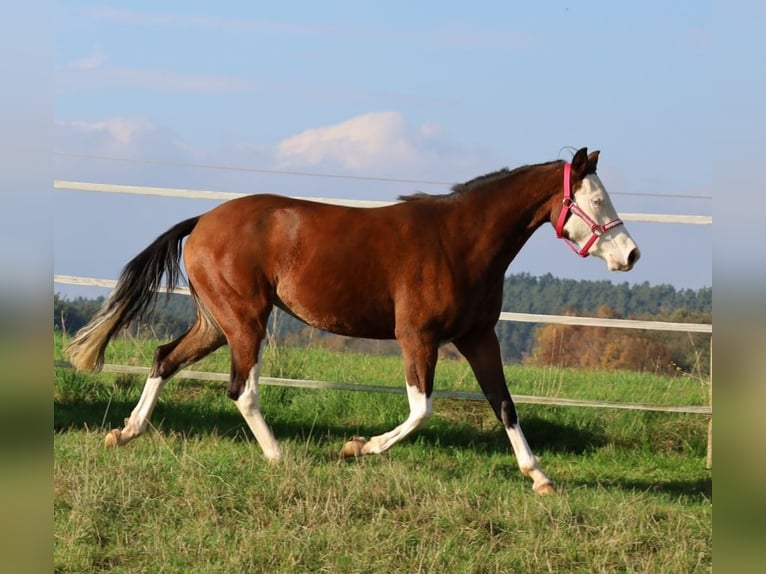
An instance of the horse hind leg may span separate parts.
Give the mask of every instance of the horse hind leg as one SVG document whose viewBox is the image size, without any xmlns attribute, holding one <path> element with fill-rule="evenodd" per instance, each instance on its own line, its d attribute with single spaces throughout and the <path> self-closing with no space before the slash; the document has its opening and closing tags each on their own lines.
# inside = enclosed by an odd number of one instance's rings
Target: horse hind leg
<svg viewBox="0 0 766 574">
<path fill-rule="evenodd" d="M 258 381 L 260 370 L 260 360 L 248 372 L 242 392 L 236 401 L 237 407 L 253 433 L 267 460 L 272 461 L 278 461 L 282 455 L 281 449 L 273 434 L 272 430 L 266 422 L 260 410 L 260 402 Z"/>
<path fill-rule="evenodd" d="M 113 429 L 105 436 L 105 446 L 109 447 L 122 446 L 145 432 L 149 419 L 158 399 L 159 394 L 169 378 L 184 366 L 199 360 L 227 342 L 217 327 L 203 315 L 198 313 L 197 321 L 185 334 L 170 343 L 159 346 L 156 350 L 152 366 L 144 386 L 140 399 L 121 429 Z"/>
<path fill-rule="evenodd" d="M 231 358 L 231 371 L 227 394 L 235 403 L 263 451 L 266 458 L 273 461 L 281 457 L 281 450 L 260 410 L 259 379 L 261 360 L 261 346 L 266 333 L 266 325 L 273 306 L 269 294 L 273 290 L 263 278 L 221 277 L 216 269 L 198 265 L 195 260 L 187 260 L 187 269 L 191 277 L 209 287 L 205 290 L 208 295 L 207 306 L 214 314 L 230 348 Z"/>
<path fill-rule="evenodd" d="M 227 393 L 235 401 L 236 405 L 256 439 L 268 461 L 278 461 L 282 455 L 281 449 L 275 438 L 271 429 L 264 419 L 260 409 L 259 378 L 261 366 L 262 350 L 262 344 L 265 333 L 265 321 L 259 321 L 258 326 L 253 329 L 239 328 L 237 334 L 229 340 L 232 355 L 231 378 Z"/>
</svg>

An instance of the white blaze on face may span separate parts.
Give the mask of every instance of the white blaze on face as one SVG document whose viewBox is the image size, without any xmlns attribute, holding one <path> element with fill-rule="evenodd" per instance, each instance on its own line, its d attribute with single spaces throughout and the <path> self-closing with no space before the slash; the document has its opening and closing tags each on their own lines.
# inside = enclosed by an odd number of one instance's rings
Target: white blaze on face
<svg viewBox="0 0 766 574">
<path fill-rule="evenodd" d="M 605 260 L 610 271 L 629 271 L 640 258 L 640 252 L 624 225 L 619 225 L 604 232 L 601 236 L 591 247 L 588 253 Z M 590 174 L 583 179 L 580 187 L 574 194 L 573 200 L 589 217 L 599 225 L 604 225 L 619 218 L 602 182 L 596 174 Z M 567 236 L 580 247 L 584 246 L 593 234 L 588 223 L 572 212 L 564 226 Z"/>
</svg>

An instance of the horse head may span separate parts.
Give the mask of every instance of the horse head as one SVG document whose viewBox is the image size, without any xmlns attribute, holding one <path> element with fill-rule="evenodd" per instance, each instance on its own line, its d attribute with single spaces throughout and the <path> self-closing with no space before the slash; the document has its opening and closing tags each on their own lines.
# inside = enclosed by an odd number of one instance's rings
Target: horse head
<svg viewBox="0 0 766 574">
<path fill-rule="evenodd" d="M 619 217 L 603 184 L 596 172 L 599 150 L 588 154 L 587 148 L 580 148 L 570 164 L 565 164 L 564 175 L 564 197 L 558 217 L 551 221 L 557 221 L 556 230 L 558 237 L 568 240 L 573 250 L 582 257 L 590 255 L 603 259 L 610 271 L 629 271 L 640 258 L 640 251 Z"/>
</svg>

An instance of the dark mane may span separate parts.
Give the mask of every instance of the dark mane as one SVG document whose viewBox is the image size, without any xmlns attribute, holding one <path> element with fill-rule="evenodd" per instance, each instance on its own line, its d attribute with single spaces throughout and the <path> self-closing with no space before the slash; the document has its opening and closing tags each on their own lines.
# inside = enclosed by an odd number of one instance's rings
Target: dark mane
<svg viewBox="0 0 766 574">
<path fill-rule="evenodd" d="M 409 195 L 401 195 L 397 198 L 402 201 L 410 201 L 428 199 L 439 199 L 455 197 L 487 185 L 510 178 L 522 171 L 532 167 L 547 165 L 555 163 L 560 160 L 553 161 L 534 165 L 524 165 L 511 170 L 506 167 L 499 170 L 482 175 L 463 183 L 459 183 L 452 186 L 451 193 L 445 194 L 428 194 L 424 192 L 419 192 Z"/>
<path fill-rule="evenodd" d="M 451 189 L 453 193 L 457 194 L 464 193 L 473 189 L 501 180 L 505 179 L 515 172 L 528 166 L 522 166 L 512 171 L 505 167 L 501 169 L 472 179 L 467 182 L 453 185 Z"/>
</svg>

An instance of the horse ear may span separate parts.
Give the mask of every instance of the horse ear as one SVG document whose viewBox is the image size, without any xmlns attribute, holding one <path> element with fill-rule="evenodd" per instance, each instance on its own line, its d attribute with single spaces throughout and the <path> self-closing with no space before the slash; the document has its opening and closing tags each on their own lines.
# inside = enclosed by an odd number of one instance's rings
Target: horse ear
<svg viewBox="0 0 766 574">
<path fill-rule="evenodd" d="M 595 173 L 596 171 L 600 150 L 592 151 L 588 156 L 588 166 L 587 173 Z"/>
<path fill-rule="evenodd" d="M 587 147 L 583 147 L 576 152 L 571 162 L 571 167 L 572 175 L 581 180 L 587 173 L 589 165 L 589 159 L 587 149 Z"/>
</svg>

